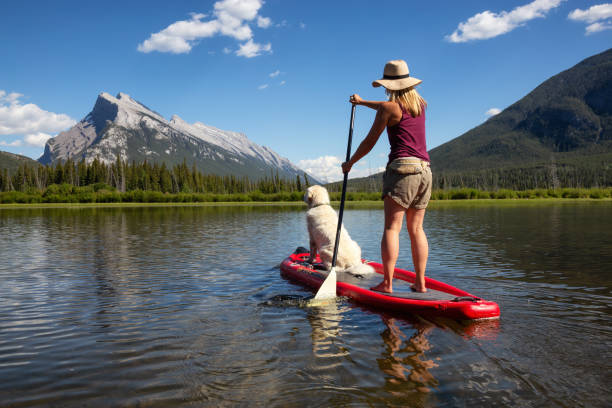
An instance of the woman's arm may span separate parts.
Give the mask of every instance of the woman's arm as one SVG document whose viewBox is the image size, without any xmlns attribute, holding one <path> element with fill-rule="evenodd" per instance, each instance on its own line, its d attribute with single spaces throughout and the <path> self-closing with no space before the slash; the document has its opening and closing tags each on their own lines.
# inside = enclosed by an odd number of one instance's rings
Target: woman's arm
<svg viewBox="0 0 612 408">
<path fill-rule="evenodd" d="M 349 101 L 353 104 L 365 106 L 375 110 L 378 110 L 380 106 L 381 106 L 386 102 L 384 101 L 368 101 L 364 100 L 357 94 L 352 94 Z"/>
<path fill-rule="evenodd" d="M 361 143 L 348 162 L 342 163 L 342 169 L 344 173 L 348 173 L 354 164 L 371 151 L 375 145 L 388 123 L 388 122 L 392 115 L 393 104 L 382 102 L 379 106 L 374 122 L 368 134 Z"/>
</svg>

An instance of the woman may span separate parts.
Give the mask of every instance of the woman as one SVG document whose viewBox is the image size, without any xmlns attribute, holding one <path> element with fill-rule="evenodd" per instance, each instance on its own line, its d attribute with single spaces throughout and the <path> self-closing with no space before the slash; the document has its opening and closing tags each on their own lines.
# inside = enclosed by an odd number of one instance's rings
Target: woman
<svg viewBox="0 0 612 408">
<path fill-rule="evenodd" d="M 425 139 L 425 101 L 414 88 L 421 80 L 410 77 L 407 64 L 402 60 L 393 60 L 385 65 L 383 78 L 372 82 L 373 87 L 384 86 L 389 99 L 385 102 L 363 100 L 356 93 L 349 98 L 351 103 L 368 107 L 377 111 L 374 122 L 368 134 L 348 162 L 342 164 L 343 173 L 348 173 L 354 164 L 367 154 L 375 145 L 384 129 L 387 128 L 391 150 L 383 181 L 383 191 L 385 223 L 381 246 L 381 251 L 384 273 L 384 281 L 370 289 L 391 294 L 393 274 L 399 251 L 399 235 L 405 214 L 411 243 L 412 256 L 417 280 L 411 287 L 415 292 L 426 292 L 425 281 L 425 272 L 428 255 L 428 242 L 422 226 L 426 208 L 430 198 L 432 179 Z"/>
</svg>

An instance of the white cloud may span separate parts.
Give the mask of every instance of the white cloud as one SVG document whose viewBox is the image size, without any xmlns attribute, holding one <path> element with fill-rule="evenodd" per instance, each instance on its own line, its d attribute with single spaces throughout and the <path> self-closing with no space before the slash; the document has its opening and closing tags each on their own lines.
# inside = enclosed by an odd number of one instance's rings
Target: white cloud
<svg viewBox="0 0 612 408">
<path fill-rule="evenodd" d="M 329 182 L 338 181 L 343 179 L 343 174 L 341 168 L 342 160 L 335 156 L 323 156 L 315 159 L 310 159 L 300 160 L 297 164 L 298 167 L 313 175 L 319 180 L 323 182 Z M 384 171 L 385 167 L 370 168 L 366 168 L 366 161 L 361 161 L 351 168 L 349 175 L 350 178 L 355 178 L 364 177 Z"/>
<path fill-rule="evenodd" d="M 313 175 L 319 180 L 326 182 L 335 181 L 343 178 L 342 172 L 340 166 L 342 162 L 338 157 L 332 156 L 324 156 L 314 159 L 300 160 L 297 164 L 298 167 Z"/>
<path fill-rule="evenodd" d="M 24 95 L 19 93 L 14 92 L 7 94 L 5 90 L 0 90 L 0 104 L 5 103 L 13 104 L 18 103 L 19 98 L 20 98 Z"/>
<path fill-rule="evenodd" d="M 286 84 L 286 82 L 287 81 L 283 80 L 281 81 L 280 81 L 279 85 L 282 86 Z"/>
<path fill-rule="evenodd" d="M 612 22 L 610 21 L 606 21 L 604 22 L 599 22 L 591 24 L 586 27 L 586 35 L 589 35 L 598 32 L 610 29 L 612 29 Z"/>
<path fill-rule="evenodd" d="M 232 18 L 240 20 L 252 20 L 257 17 L 259 9 L 263 6 L 263 0 L 222 0 L 217 2 L 214 4 L 215 14 L 222 19 L 227 18 L 231 19 Z"/>
<path fill-rule="evenodd" d="M 15 140 L 11 142 L 0 141 L 0 146 L 13 147 L 18 147 L 22 145 L 22 141 L 20 140 Z"/>
<path fill-rule="evenodd" d="M 189 52 L 197 39 L 212 37 L 220 31 L 220 24 L 218 20 L 213 20 L 205 22 L 200 20 L 206 15 L 200 14 L 192 14 L 191 20 L 179 21 L 172 24 L 165 29 L 157 33 L 152 34 L 149 38 L 142 43 L 138 45 L 138 51 L 148 53 L 153 51 L 168 52 L 177 54 Z"/>
<path fill-rule="evenodd" d="M 26 135 L 24 139 L 25 143 L 31 146 L 38 147 L 44 147 L 47 140 L 51 138 L 52 136 L 48 134 L 42 132 L 38 132 L 38 133 Z"/>
<path fill-rule="evenodd" d="M 301 23 L 300 21 L 299 26 L 301 29 L 305 29 L 306 28 L 306 24 L 302 22 Z"/>
<path fill-rule="evenodd" d="M 173 23 L 161 31 L 150 35 L 150 37 L 137 46 L 138 51 L 146 53 L 154 51 L 174 53 L 174 54 L 189 53 L 199 40 L 219 35 L 227 36 L 239 41 L 249 41 L 240 48 L 248 44 L 253 44 L 253 33 L 248 23 L 255 19 L 258 27 L 265 28 L 271 25 L 271 19 L 257 15 L 263 4 L 263 0 L 221 0 L 214 4 L 214 18 L 203 22 L 207 15 L 199 13 L 191 13 L 191 20 L 184 20 Z M 237 55 L 249 58 L 260 54 L 258 53 L 236 52 Z M 267 44 L 270 50 L 271 45 Z"/>
<path fill-rule="evenodd" d="M 602 4 L 593 6 L 586 10 L 576 9 L 569 14 L 568 17 L 569 19 L 577 21 L 583 21 L 588 23 L 592 23 L 600 20 L 607 19 L 612 17 L 612 4 L 609 3 Z"/>
<path fill-rule="evenodd" d="M 263 90 L 267 88 L 268 88 L 268 84 L 263 84 L 259 86 L 258 85 L 258 90 Z"/>
<path fill-rule="evenodd" d="M 229 54 L 233 51 L 230 48 L 226 47 L 224 48 L 223 49 L 223 53 L 225 54 Z"/>
<path fill-rule="evenodd" d="M 58 114 L 46 111 L 34 104 L 22 104 L 19 100 L 22 95 L 17 93 L 11 93 L 7 95 L 5 91 L 0 90 L 0 135 L 25 134 L 35 134 L 40 132 L 49 133 L 57 132 L 65 129 L 75 124 L 75 120 L 64 114 Z"/>
<path fill-rule="evenodd" d="M 584 22 L 590 24 L 586 27 L 585 34 L 587 35 L 602 31 L 609 29 L 612 29 L 612 7 L 612 3 L 605 3 L 603 4 L 593 6 L 586 10 L 576 9 L 569 13 L 568 18 L 572 20 Z"/>
<path fill-rule="evenodd" d="M 263 17 L 259 16 L 257 19 L 257 26 L 261 28 L 266 28 L 270 27 L 272 23 L 270 18 Z"/>
<path fill-rule="evenodd" d="M 501 109 L 497 108 L 489 108 L 491 109 L 487 110 L 485 114 L 488 116 L 493 116 L 499 114 L 501 111 Z"/>
<path fill-rule="evenodd" d="M 280 75 L 280 71 L 278 70 L 275 71 L 269 74 L 269 77 L 273 78 L 279 75 Z"/>
<path fill-rule="evenodd" d="M 510 11 L 503 11 L 496 13 L 487 10 L 470 17 L 467 21 L 459 23 L 458 27 L 452 34 L 445 37 L 446 40 L 455 43 L 492 38 L 509 32 L 533 19 L 545 17 L 548 11 L 559 6 L 565 0 L 536 0 L 528 4 L 517 7 Z"/>
<path fill-rule="evenodd" d="M 238 50 L 235 53 L 236 55 L 245 57 L 247 58 L 251 58 L 259 55 L 263 52 L 272 52 L 270 43 L 263 44 L 256 43 L 251 39 L 245 43 L 240 45 Z"/>
</svg>

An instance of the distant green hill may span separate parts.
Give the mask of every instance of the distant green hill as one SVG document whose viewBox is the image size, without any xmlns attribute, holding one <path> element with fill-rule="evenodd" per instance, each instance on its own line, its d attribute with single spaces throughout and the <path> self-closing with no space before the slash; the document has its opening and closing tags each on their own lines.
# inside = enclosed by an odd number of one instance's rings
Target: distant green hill
<svg viewBox="0 0 612 408">
<path fill-rule="evenodd" d="M 19 166 L 25 163 L 30 166 L 38 166 L 39 164 L 38 162 L 25 156 L 15 154 L 7 152 L 0 151 L 0 170 L 7 169 L 11 174 L 18 169 Z"/>
<path fill-rule="evenodd" d="M 586 59 L 575 66 L 548 79 L 523 98 L 492 118 L 462 135 L 430 151 L 432 166 L 438 184 L 450 186 L 525 188 L 558 186 L 565 187 L 586 187 L 612 184 L 612 48 L 602 53 Z"/>
<path fill-rule="evenodd" d="M 491 190 L 499 188 L 521 189 L 563 187 L 593 187 L 612 186 L 612 48 L 602 53 L 586 59 L 575 66 L 545 81 L 526 96 L 497 115 L 460 136 L 429 151 L 434 177 L 434 188 L 470 187 Z M 349 181 L 349 188 L 353 191 L 369 191 L 381 188 L 381 175 Z M 342 187 L 336 183 L 330 186 L 333 191 Z"/>
</svg>

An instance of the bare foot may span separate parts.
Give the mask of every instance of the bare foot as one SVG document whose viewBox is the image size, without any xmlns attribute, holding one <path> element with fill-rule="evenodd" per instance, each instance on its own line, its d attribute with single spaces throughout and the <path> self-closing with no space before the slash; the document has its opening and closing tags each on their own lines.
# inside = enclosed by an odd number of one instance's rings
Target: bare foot
<svg viewBox="0 0 612 408">
<path fill-rule="evenodd" d="M 427 289 L 423 287 L 418 286 L 415 284 L 414 284 L 410 286 L 411 290 L 411 291 L 419 293 L 423 293 L 427 292 Z"/>
<path fill-rule="evenodd" d="M 392 288 L 389 284 L 388 286 L 384 281 L 379 284 L 375 286 L 370 288 L 371 290 L 380 292 L 385 293 L 392 293 Z"/>
</svg>

